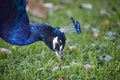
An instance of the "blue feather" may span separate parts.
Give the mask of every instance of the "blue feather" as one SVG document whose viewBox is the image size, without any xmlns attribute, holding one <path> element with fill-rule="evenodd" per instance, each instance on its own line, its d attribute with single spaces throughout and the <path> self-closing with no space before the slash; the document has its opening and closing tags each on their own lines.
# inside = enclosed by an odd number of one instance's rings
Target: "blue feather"
<svg viewBox="0 0 120 80">
<path fill-rule="evenodd" d="M 2 38 L 9 43 L 16 45 L 25 45 L 30 44 L 36 41 L 42 40 L 44 34 L 45 37 L 45 35 L 48 36 L 45 34 L 52 30 L 54 29 L 50 26 L 44 23 L 34 24 L 29 24 L 29 20 L 26 12 L 26 0 L 0 0 L 0 12 L 1 10 L 0 19 L 0 37 Z"/>
<path fill-rule="evenodd" d="M 77 34 L 80 34 L 81 32 L 79 21 L 78 23 L 72 16 L 71 20 L 72 20 L 76 30 Z"/>
<path fill-rule="evenodd" d="M 53 27 L 49 25 L 44 23 L 29 24 L 29 21 L 26 10 L 26 0 L 0 0 L 0 38 L 1 38 L 7 42 L 11 44 L 22 46 L 23 45 L 27 45 L 37 41 L 41 41 L 45 42 L 46 45 L 52 50 L 58 53 L 57 57 L 62 58 L 62 53 L 61 53 L 63 49 L 65 44 L 65 39 L 66 41 L 64 33 L 62 33 L 59 29 L 55 28 L 51 28 Z M 53 47 L 53 45 L 55 46 L 57 45 L 56 44 L 53 44 L 54 39 L 55 37 L 59 37 L 58 38 L 57 44 L 60 44 L 57 46 L 57 49 Z M 60 41 L 62 42 L 59 42 Z"/>
</svg>

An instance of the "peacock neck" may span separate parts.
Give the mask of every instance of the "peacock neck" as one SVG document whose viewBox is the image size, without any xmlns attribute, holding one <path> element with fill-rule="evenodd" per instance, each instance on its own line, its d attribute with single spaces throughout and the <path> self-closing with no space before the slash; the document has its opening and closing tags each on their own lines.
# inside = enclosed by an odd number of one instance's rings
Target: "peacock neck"
<svg viewBox="0 0 120 80">
<path fill-rule="evenodd" d="M 54 32 L 54 27 L 53 29 L 50 25 L 43 23 L 38 23 L 34 24 L 30 24 L 29 27 L 30 28 L 29 33 L 26 33 L 28 37 L 23 41 L 25 42 L 21 42 L 23 43 L 19 45 L 25 45 L 30 44 L 37 41 L 43 41 L 47 38 L 50 38 L 48 37 L 54 34 L 53 30 Z"/>
<path fill-rule="evenodd" d="M 44 39 L 45 38 L 46 38 L 53 33 L 54 28 L 53 28 L 50 26 L 44 23 L 30 24 L 30 25 L 27 23 L 22 24 L 18 23 L 20 24 L 13 24 L 17 26 L 11 27 L 9 24 L 9 28 L 11 29 L 7 29 L 6 27 L 2 28 L 3 34 L 1 37 L 6 41 L 11 44 L 22 46 L 23 45 L 27 45 L 37 41 L 43 41 Z"/>
<path fill-rule="evenodd" d="M 53 30 L 54 32 L 54 27 L 53 29 L 50 25 L 43 23 L 37 23 L 35 24 L 31 24 L 30 27 L 30 31 L 32 36 L 36 39 L 37 38 L 39 40 L 44 41 L 45 38 L 49 37 L 49 36 L 54 34 Z"/>
</svg>

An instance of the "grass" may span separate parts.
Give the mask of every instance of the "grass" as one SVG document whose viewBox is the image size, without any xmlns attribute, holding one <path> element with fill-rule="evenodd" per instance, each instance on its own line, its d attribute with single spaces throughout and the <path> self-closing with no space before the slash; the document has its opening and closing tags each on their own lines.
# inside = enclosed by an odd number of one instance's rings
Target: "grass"
<svg viewBox="0 0 120 80">
<path fill-rule="evenodd" d="M 5 42 L 1 39 L 0 40 L 0 48 L 4 48 L 8 49 L 12 51 L 12 54 L 8 55 L 4 53 L 0 52 L 0 80 L 119 80 L 120 78 L 120 54 L 119 56 L 120 50 L 120 11 L 120 7 L 119 9 L 120 1 L 118 0 L 96 0 L 98 1 L 90 0 L 78 0 L 72 4 L 70 4 L 64 5 L 64 8 L 62 9 L 57 10 L 53 11 L 49 11 L 48 15 L 46 18 L 42 19 L 37 18 L 31 15 L 29 15 L 29 16 L 31 23 L 36 22 L 45 22 L 54 26 L 62 27 L 64 25 L 69 23 L 70 19 L 71 15 L 72 16 L 77 20 L 79 21 L 81 25 L 82 32 L 79 36 L 73 33 L 68 33 L 66 34 L 67 40 L 66 45 L 64 51 L 64 58 L 63 60 L 59 60 L 55 54 L 54 52 L 50 51 L 46 45 L 42 42 L 36 42 L 32 44 L 25 46 L 20 46 L 22 47 L 12 45 Z M 88 9 L 84 8 L 79 4 L 88 3 L 92 5 L 92 9 Z M 104 9 L 109 12 L 107 13 L 109 14 L 100 14 L 100 10 L 102 10 Z M 84 28 L 87 25 L 91 26 L 88 30 Z M 60 3 L 55 1 L 54 3 L 58 5 L 60 5 Z M 68 47 L 72 47 L 71 46 L 75 48 L 72 50 Z M 94 36 L 93 34 L 97 34 L 99 36 Z"/>
</svg>

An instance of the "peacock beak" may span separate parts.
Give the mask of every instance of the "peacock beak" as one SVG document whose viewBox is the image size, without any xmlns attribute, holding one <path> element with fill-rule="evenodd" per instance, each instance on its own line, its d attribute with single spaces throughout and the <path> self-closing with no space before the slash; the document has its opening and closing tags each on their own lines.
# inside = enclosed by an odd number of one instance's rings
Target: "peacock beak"
<svg viewBox="0 0 120 80">
<path fill-rule="evenodd" d="M 63 58 L 63 51 L 57 51 L 55 52 L 58 58 L 61 59 Z"/>
</svg>

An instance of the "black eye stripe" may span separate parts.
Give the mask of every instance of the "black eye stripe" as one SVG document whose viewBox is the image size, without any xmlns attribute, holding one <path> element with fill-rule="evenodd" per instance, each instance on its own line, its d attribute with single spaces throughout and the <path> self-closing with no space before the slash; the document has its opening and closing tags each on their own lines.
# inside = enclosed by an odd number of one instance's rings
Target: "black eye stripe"
<svg viewBox="0 0 120 80">
<path fill-rule="evenodd" d="M 58 44 L 56 44 L 55 49 L 58 50 L 60 49 L 60 45 Z"/>
<path fill-rule="evenodd" d="M 58 41 L 60 45 L 62 45 L 62 41 L 60 40 Z"/>
</svg>

